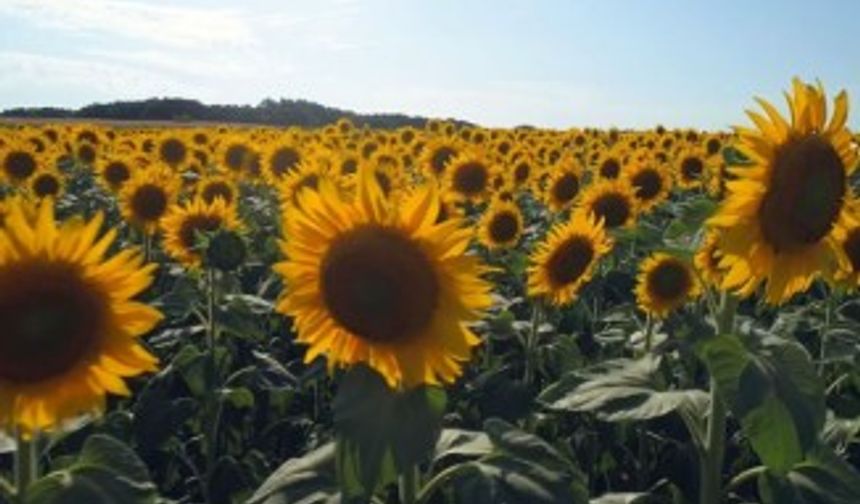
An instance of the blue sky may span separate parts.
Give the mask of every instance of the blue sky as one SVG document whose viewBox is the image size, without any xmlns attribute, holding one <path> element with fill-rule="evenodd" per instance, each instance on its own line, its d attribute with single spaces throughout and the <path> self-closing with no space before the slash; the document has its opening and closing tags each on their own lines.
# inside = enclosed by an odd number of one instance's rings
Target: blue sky
<svg viewBox="0 0 860 504">
<path fill-rule="evenodd" d="M 743 111 L 757 94 L 779 102 L 793 75 L 822 80 L 828 90 L 847 89 L 855 101 L 860 98 L 860 43 L 855 34 L 860 18 L 860 3 L 853 0 L 816 2 L 785 0 L 728 1 L 660 0 L 474 1 L 458 0 L 252 0 L 232 2 L 217 0 L 0 0 L 0 108 L 19 106 L 78 106 L 93 102 L 161 96 L 184 96 L 212 103 L 257 103 L 267 97 L 301 98 L 364 112 L 401 112 L 439 117 L 456 117 L 492 126 L 511 126 L 525 123 L 550 127 L 593 126 L 648 127 L 657 124 L 718 129 L 745 122 Z M 851 124 L 857 128 L 859 114 L 852 114 Z"/>
</svg>

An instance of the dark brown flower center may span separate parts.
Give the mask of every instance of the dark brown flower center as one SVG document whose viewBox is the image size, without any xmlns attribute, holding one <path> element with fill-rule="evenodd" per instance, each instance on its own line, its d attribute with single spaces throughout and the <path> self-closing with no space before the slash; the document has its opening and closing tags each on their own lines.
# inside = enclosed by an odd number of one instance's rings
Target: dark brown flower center
<svg viewBox="0 0 860 504">
<path fill-rule="evenodd" d="M 433 265 L 421 248 L 398 231 L 374 225 L 364 225 L 342 235 L 333 241 L 322 262 L 320 280 L 320 287 L 325 305 L 337 323 L 359 337 L 373 343 L 398 343 L 418 335 L 430 325 L 438 305 L 440 288 Z"/>
<path fill-rule="evenodd" d="M 128 167 L 124 162 L 114 161 L 107 165 L 104 171 L 104 179 L 113 187 L 119 187 L 130 178 L 130 171 Z"/>
<path fill-rule="evenodd" d="M 557 202 L 563 204 L 573 200 L 579 192 L 579 181 L 577 177 L 574 173 L 567 172 L 556 180 L 553 185 L 552 190 L 553 199 Z"/>
<path fill-rule="evenodd" d="M 274 152 L 270 159 L 270 167 L 272 172 L 276 177 L 280 178 L 289 172 L 295 169 L 301 160 L 299 153 L 294 149 L 290 147 L 282 147 Z"/>
<path fill-rule="evenodd" d="M 846 189 L 846 175 L 842 160 L 831 144 L 815 134 L 792 140 L 776 153 L 769 187 L 761 202 L 758 214 L 764 239 L 777 251 L 785 251 L 816 243 L 829 233 L 841 210 Z"/>
<path fill-rule="evenodd" d="M 86 143 L 79 146 L 77 150 L 77 156 L 79 160 L 87 164 L 92 164 L 96 157 L 96 151 L 93 145 Z"/>
<path fill-rule="evenodd" d="M 457 153 L 455 149 L 447 146 L 443 146 L 436 149 L 431 156 L 431 165 L 433 172 L 439 175 L 443 173 L 446 165 Z"/>
<path fill-rule="evenodd" d="M 486 189 L 488 182 L 488 171 L 485 165 L 478 162 L 468 162 L 458 167 L 454 177 L 454 182 L 453 186 L 455 191 L 467 196 L 471 196 L 479 194 Z"/>
<path fill-rule="evenodd" d="M 546 268 L 549 280 L 554 287 L 559 288 L 575 282 L 584 274 L 594 258 L 594 246 L 586 237 L 574 236 L 561 243 L 550 255 Z"/>
<path fill-rule="evenodd" d="M 621 166 L 618 160 L 613 158 L 609 158 L 604 161 L 601 165 L 600 170 L 600 174 L 602 178 L 609 179 L 615 179 L 620 175 Z"/>
<path fill-rule="evenodd" d="M 157 220 L 162 217 L 167 208 L 167 195 L 162 187 L 154 184 L 144 184 L 135 190 L 130 202 L 132 210 L 136 218 L 149 222 Z"/>
<path fill-rule="evenodd" d="M 84 280 L 76 268 L 69 264 L 34 262 L 0 268 L 0 318 L 3 322 L 3 330 L 0 334 L 0 379 L 20 383 L 38 382 L 59 376 L 73 368 L 94 349 L 105 332 L 109 316 L 107 296 Z"/>
<path fill-rule="evenodd" d="M 193 250 L 197 244 L 197 238 L 199 234 L 204 234 L 217 231 L 221 226 L 222 220 L 219 216 L 213 215 L 204 215 L 198 214 L 189 216 L 180 224 L 179 236 L 182 246 L 189 251 Z"/>
<path fill-rule="evenodd" d="M 716 138 L 710 138 L 706 143 L 706 151 L 708 155 L 712 155 L 716 154 L 720 151 L 722 146 L 720 140 Z"/>
<path fill-rule="evenodd" d="M 656 170 L 648 168 L 639 171 L 634 175 L 631 182 L 635 189 L 636 196 L 641 200 L 645 201 L 649 201 L 657 196 L 661 191 L 663 184 L 662 178 Z"/>
<path fill-rule="evenodd" d="M 630 203 L 625 195 L 613 192 L 600 195 L 592 205 L 592 210 L 598 219 L 604 219 L 604 225 L 609 229 L 618 227 L 623 225 L 627 222 L 631 215 L 631 210 Z"/>
<path fill-rule="evenodd" d="M 652 297 L 662 301 L 674 301 L 680 299 L 688 293 L 692 285 L 692 280 L 689 272 L 686 266 L 676 260 L 665 260 L 658 264 L 650 273 L 647 277 L 647 290 Z"/>
<path fill-rule="evenodd" d="M 215 199 L 219 197 L 223 199 L 225 203 L 230 204 L 233 200 L 233 191 L 231 187 L 228 183 L 221 181 L 214 181 L 216 182 L 207 183 L 201 192 L 201 196 L 206 203 L 211 204 Z"/>
<path fill-rule="evenodd" d="M 234 144 L 227 149 L 225 153 L 224 161 L 227 167 L 228 168 L 233 171 L 238 171 L 242 170 L 246 162 L 246 160 L 249 155 L 249 150 L 244 145 L 238 144 Z"/>
<path fill-rule="evenodd" d="M 521 162 L 516 165 L 514 172 L 514 180 L 517 184 L 521 184 L 528 180 L 531 172 L 531 167 L 529 163 L 525 162 Z"/>
<path fill-rule="evenodd" d="M 159 156 L 162 161 L 172 167 L 176 167 L 185 161 L 187 154 L 187 150 L 185 144 L 177 138 L 168 138 L 161 143 L 159 149 Z"/>
<path fill-rule="evenodd" d="M 54 196 L 59 192 L 60 186 L 59 182 L 54 175 L 47 174 L 43 174 L 38 176 L 37 176 L 33 182 L 33 191 L 37 197 Z"/>
<path fill-rule="evenodd" d="M 701 175 L 704 169 L 704 165 L 701 159 L 693 156 L 694 157 L 688 157 L 683 160 L 681 166 L 682 177 L 687 181 L 693 181 L 698 179 Z"/>
<path fill-rule="evenodd" d="M 860 228 L 853 228 L 848 233 L 845 241 L 843 247 L 846 254 L 851 263 L 853 272 L 860 272 Z"/>
<path fill-rule="evenodd" d="M 12 151 L 5 157 L 3 168 L 6 174 L 12 179 L 16 181 L 20 181 L 24 180 L 33 174 L 37 168 L 35 159 L 32 154 L 22 151 Z"/>
<path fill-rule="evenodd" d="M 494 214 L 491 219 L 489 225 L 489 235 L 493 243 L 507 243 L 516 238 L 520 230 L 519 220 L 515 214 L 511 211 L 502 211 Z"/>
</svg>

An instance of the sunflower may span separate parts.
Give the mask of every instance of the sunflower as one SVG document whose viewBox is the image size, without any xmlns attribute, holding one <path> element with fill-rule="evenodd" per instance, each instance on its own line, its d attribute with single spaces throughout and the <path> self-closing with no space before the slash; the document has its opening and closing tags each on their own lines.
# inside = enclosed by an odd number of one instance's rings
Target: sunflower
<svg viewBox="0 0 860 504">
<path fill-rule="evenodd" d="M 341 189 L 335 176 L 328 171 L 323 165 L 307 160 L 299 165 L 295 170 L 291 171 L 277 187 L 282 205 L 282 209 L 286 211 L 293 206 L 299 203 L 299 194 L 307 189 L 315 191 L 319 189 L 322 181 L 326 181 L 339 190 Z"/>
<path fill-rule="evenodd" d="M 198 268 L 202 262 L 202 254 L 199 248 L 198 234 L 212 233 L 222 230 L 236 231 L 240 226 L 234 207 L 228 205 L 223 198 L 217 197 L 212 202 L 208 202 L 201 198 L 196 198 L 185 204 L 172 206 L 161 222 L 161 226 L 164 233 L 164 248 L 167 253 L 183 265 L 190 268 Z"/>
<path fill-rule="evenodd" d="M 539 244 L 531 256 L 527 282 L 529 295 L 542 298 L 552 305 L 559 306 L 567 305 L 573 301 L 584 284 L 590 280 L 600 259 L 612 249 L 611 239 L 606 234 L 603 223 L 589 214 L 580 211 L 574 213 L 569 222 L 557 224 L 550 230 L 546 239 Z"/>
<path fill-rule="evenodd" d="M 299 147 L 292 142 L 279 141 L 273 143 L 266 149 L 262 155 L 262 173 L 267 182 L 272 185 L 276 185 L 284 180 L 291 172 L 295 171 L 302 162 L 305 157 Z"/>
<path fill-rule="evenodd" d="M 7 183 L 15 185 L 21 184 L 34 174 L 39 166 L 39 158 L 32 148 L 27 146 L 14 144 L 6 147 L 2 155 L 2 167 L 3 177 Z"/>
<path fill-rule="evenodd" d="M 115 158 L 103 158 L 97 161 L 96 166 L 96 172 L 100 183 L 111 191 L 116 192 L 120 190 L 124 183 L 130 179 L 133 169 L 133 164 L 128 157 L 119 157 Z"/>
<path fill-rule="evenodd" d="M 609 152 L 603 156 L 598 165 L 596 171 L 597 178 L 604 180 L 614 180 L 619 178 L 622 172 L 622 166 L 621 157 L 615 152 Z"/>
<path fill-rule="evenodd" d="M 696 149 L 682 151 L 677 157 L 676 179 L 679 186 L 684 189 L 691 189 L 701 186 L 708 172 L 708 168 L 705 154 Z"/>
<path fill-rule="evenodd" d="M 143 229 L 146 234 L 153 234 L 157 229 L 160 221 L 177 195 L 180 183 L 175 173 L 164 167 L 153 166 L 147 169 L 136 171 L 130 180 L 124 184 L 119 198 L 123 217 L 129 222 Z"/>
<path fill-rule="evenodd" d="M 238 188 L 234 180 L 228 177 L 221 175 L 206 175 L 197 182 L 196 187 L 197 194 L 201 199 L 207 203 L 211 203 L 218 198 L 223 199 L 228 206 L 234 205 L 237 201 L 238 197 Z"/>
<path fill-rule="evenodd" d="M 319 191 L 304 191 L 300 197 L 301 203 L 286 220 L 286 240 L 281 247 L 287 259 L 273 267 L 284 277 L 287 289 L 277 304 L 277 311 L 293 317 L 299 341 L 309 345 L 304 361 L 309 362 L 321 354 L 327 354 L 330 368 L 364 362 L 379 373 L 392 388 L 409 388 L 425 383 L 453 382 L 462 372 L 462 364 L 470 358 L 471 348 L 481 342 L 466 325 L 477 320 L 491 303 L 490 284 L 479 277 L 487 271 L 476 257 L 465 253 L 473 233 L 455 217 L 438 224 L 439 195 L 432 183 L 410 192 L 399 207 L 391 206 L 369 171 L 362 170 L 353 202 L 344 202 L 330 184 L 322 184 Z"/>
<path fill-rule="evenodd" d="M 523 217 L 520 208 L 513 202 L 498 199 L 494 201 L 485 211 L 479 224 L 479 241 L 490 250 L 509 248 L 517 245 L 523 230 Z"/>
<path fill-rule="evenodd" d="M 694 257 L 694 265 L 700 277 L 706 284 L 717 287 L 721 285 L 724 273 L 720 266 L 722 255 L 720 248 L 720 234 L 713 230 L 709 230 L 705 235 Z"/>
<path fill-rule="evenodd" d="M 189 149 L 184 138 L 174 133 L 167 133 L 159 139 L 157 147 L 157 156 L 159 161 L 176 170 L 188 160 L 189 156 Z"/>
<path fill-rule="evenodd" d="M 77 219 L 57 225 L 51 202 L 42 202 L 35 216 L 27 216 L 27 210 L 17 205 L 11 206 L 0 234 L 0 313 L 4 326 L 0 342 L 0 424 L 9 429 L 17 427 L 27 433 L 57 427 L 61 422 L 83 413 L 104 411 L 106 393 L 130 395 L 123 379 L 156 369 L 157 361 L 135 339 L 152 329 L 163 316 L 157 310 L 131 299 L 150 285 L 155 265 L 145 265 L 135 250 L 124 250 L 110 258 L 105 258 L 105 252 L 114 240 L 115 231 L 97 238 L 104 219 L 100 215 L 87 222 Z"/>
<path fill-rule="evenodd" d="M 690 265 L 685 261 L 671 255 L 663 253 L 654 253 L 642 262 L 637 280 L 636 292 L 637 302 L 640 308 L 647 313 L 664 319 L 669 313 L 700 294 L 701 290 L 697 279 Z"/>
<path fill-rule="evenodd" d="M 29 189 L 32 195 L 39 199 L 49 197 L 56 199 L 62 194 L 64 187 L 64 179 L 61 173 L 55 168 L 41 168 L 35 172 L 28 182 Z"/>
<path fill-rule="evenodd" d="M 460 201 L 478 202 L 483 200 L 489 193 L 494 172 L 491 163 L 480 151 L 472 150 L 462 153 L 450 161 L 445 172 L 445 187 L 448 194 Z"/>
<path fill-rule="evenodd" d="M 634 191 L 634 194 L 642 211 L 649 210 L 664 201 L 668 196 L 671 186 L 671 177 L 667 174 L 665 169 L 657 162 L 651 160 L 637 163 L 627 172 L 627 177 Z"/>
<path fill-rule="evenodd" d="M 837 96 L 833 116 L 827 125 L 826 96 L 820 85 L 815 87 L 794 79 L 793 94 L 787 95 L 792 120 L 788 123 L 770 103 L 760 99 L 768 118 L 754 112 L 748 112 L 758 129 L 738 128 L 739 142 L 737 146 L 753 164 L 731 170 L 737 179 L 726 182 L 726 196 L 716 215 L 708 223 L 723 230 L 721 245 L 723 256 L 720 265 L 727 270 L 721 287 L 736 290 L 743 296 L 751 294 L 761 283 L 766 282 L 765 300 L 773 304 L 783 303 L 796 293 L 806 290 L 814 279 L 831 264 L 845 260 L 839 241 L 846 228 L 853 226 L 848 177 L 857 165 L 857 155 L 851 143 L 851 134 L 845 127 L 848 111 L 848 98 L 844 91 Z"/>
<path fill-rule="evenodd" d="M 638 210 L 638 203 L 629 182 L 624 178 L 613 180 L 605 180 L 594 183 L 587 188 L 580 199 L 579 207 L 588 213 L 593 213 L 598 219 L 602 219 L 607 229 L 632 226 L 636 221 Z"/>
<path fill-rule="evenodd" d="M 581 180 L 579 171 L 573 168 L 559 168 L 552 172 L 548 180 L 544 196 L 547 205 L 551 211 L 556 212 L 562 211 L 572 205 L 579 192 L 581 185 Z"/>
<path fill-rule="evenodd" d="M 452 138 L 441 137 L 433 140 L 427 143 L 422 150 L 420 161 L 420 165 L 426 177 L 433 179 L 441 179 L 449 163 L 461 153 L 461 148 L 458 141 Z"/>
</svg>

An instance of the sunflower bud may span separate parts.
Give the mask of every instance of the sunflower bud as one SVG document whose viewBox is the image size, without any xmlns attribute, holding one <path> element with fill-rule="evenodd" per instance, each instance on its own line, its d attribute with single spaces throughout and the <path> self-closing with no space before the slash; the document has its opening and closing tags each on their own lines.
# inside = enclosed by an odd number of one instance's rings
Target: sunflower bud
<svg viewBox="0 0 860 504">
<path fill-rule="evenodd" d="M 246 247 L 242 238 L 235 232 L 227 230 L 220 230 L 211 238 L 206 249 L 206 260 L 211 266 L 223 271 L 232 271 L 237 269 L 244 262 L 246 255 Z"/>
</svg>

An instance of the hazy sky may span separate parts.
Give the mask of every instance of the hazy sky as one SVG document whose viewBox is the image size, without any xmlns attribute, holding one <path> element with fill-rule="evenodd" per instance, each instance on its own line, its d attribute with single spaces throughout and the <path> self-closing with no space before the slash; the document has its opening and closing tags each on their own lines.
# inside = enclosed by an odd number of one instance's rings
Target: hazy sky
<svg viewBox="0 0 860 504">
<path fill-rule="evenodd" d="M 721 128 L 745 121 L 743 114 L 756 94 L 779 102 L 793 75 L 822 80 L 829 91 L 846 88 L 856 103 L 860 96 L 860 1 L 748 0 L 744 1 L 648 0 L 469 1 L 465 0 L 254 0 L 230 2 L 217 0 L 0 0 L 0 108 L 19 106 L 80 106 L 91 102 L 178 95 L 213 103 L 255 104 L 267 97 L 301 98 L 364 112 L 398 112 L 465 119 L 491 126 L 534 125 L 558 127 L 581 125 L 634 127 L 664 125 Z M 860 115 L 853 112 L 851 122 L 856 128 Z"/>
</svg>

